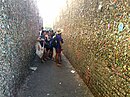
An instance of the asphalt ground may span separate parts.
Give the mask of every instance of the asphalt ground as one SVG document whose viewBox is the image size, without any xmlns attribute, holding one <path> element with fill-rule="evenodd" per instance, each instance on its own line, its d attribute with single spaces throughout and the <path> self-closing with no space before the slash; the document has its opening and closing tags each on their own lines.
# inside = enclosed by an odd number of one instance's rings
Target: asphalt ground
<svg viewBox="0 0 130 97">
<path fill-rule="evenodd" d="M 84 83 L 75 70 L 64 55 L 62 55 L 62 67 L 57 67 L 55 62 L 51 60 L 49 60 L 43 63 L 41 63 L 38 57 L 36 57 L 33 63 L 34 64 L 33 66 L 38 68 L 35 70 L 31 70 L 31 72 L 29 76 L 26 79 L 24 83 L 21 87 L 18 93 L 17 97 L 94 97 L 90 91 L 85 83 Z"/>
</svg>

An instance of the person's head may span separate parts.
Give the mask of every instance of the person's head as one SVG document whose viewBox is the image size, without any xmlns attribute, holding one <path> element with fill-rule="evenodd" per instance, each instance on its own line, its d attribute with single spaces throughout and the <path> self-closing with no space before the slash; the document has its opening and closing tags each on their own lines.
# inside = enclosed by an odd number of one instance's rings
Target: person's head
<svg viewBox="0 0 130 97">
<path fill-rule="evenodd" d="M 56 33 L 60 35 L 61 35 L 62 31 L 62 29 L 57 29 L 57 32 Z"/>
<path fill-rule="evenodd" d="M 49 34 L 49 32 L 50 31 L 46 30 L 46 34 Z"/>
<path fill-rule="evenodd" d="M 41 27 L 41 30 L 45 29 L 43 28 L 45 27 Z"/>
<path fill-rule="evenodd" d="M 53 33 L 55 31 L 51 30 L 50 29 L 50 33 Z"/>
<path fill-rule="evenodd" d="M 46 30 L 41 31 L 43 32 L 43 35 L 46 35 Z"/>
<path fill-rule="evenodd" d="M 55 32 L 52 30 L 48 31 L 50 32 L 50 36 L 51 35 Z"/>
</svg>

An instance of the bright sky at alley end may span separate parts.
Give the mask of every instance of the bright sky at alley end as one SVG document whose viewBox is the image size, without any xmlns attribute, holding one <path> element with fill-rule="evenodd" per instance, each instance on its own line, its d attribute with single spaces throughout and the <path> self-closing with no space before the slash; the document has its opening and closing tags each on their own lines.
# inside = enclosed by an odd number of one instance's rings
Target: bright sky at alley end
<svg viewBox="0 0 130 97">
<path fill-rule="evenodd" d="M 37 0 L 38 8 L 39 8 L 40 16 L 43 18 L 44 26 L 51 26 L 52 27 L 53 26 L 53 22 L 54 22 L 56 18 L 59 14 L 61 10 L 65 5 L 66 4 L 66 0 Z"/>
</svg>

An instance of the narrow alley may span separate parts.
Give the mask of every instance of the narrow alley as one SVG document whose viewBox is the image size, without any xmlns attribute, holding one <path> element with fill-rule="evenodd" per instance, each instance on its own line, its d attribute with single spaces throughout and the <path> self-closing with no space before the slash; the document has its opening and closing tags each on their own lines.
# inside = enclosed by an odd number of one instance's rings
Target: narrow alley
<svg viewBox="0 0 130 97">
<path fill-rule="evenodd" d="M 130 97 L 130 0 L 0 0 L 0 97 Z M 62 61 L 61 58 L 61 52 L 62 54 Z"/>
<path fill-rule="evenodd" d="M 63 62 L 62 67 L 57 67 L 54 61 L 50 60 L 49 60 L 46 62 L 42 63 L 40 62 L 38 56 L 34 61 L 34 67 L 38 67 L 36 71 L 34 71 L 32 70 L 31 74 L 28 76 L 24 84 L 21 88 L 19 92 L 17 97 L 94 97 L 86 85 L 75 71 L 75 70 L 66 58 L 62 55 Z"/>
</svg>

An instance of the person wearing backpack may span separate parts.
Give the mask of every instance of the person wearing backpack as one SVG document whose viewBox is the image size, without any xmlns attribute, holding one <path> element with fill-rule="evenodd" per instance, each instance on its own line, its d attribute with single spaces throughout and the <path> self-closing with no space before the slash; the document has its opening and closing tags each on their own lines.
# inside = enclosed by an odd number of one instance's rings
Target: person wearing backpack
<svg viewBox="0 0 130 97">
<path fill-rule="evenodd" d="M 56 38 L 57 42 L 56 47 L 56 59 L 55 57 L 56 61 L 56 65 L 58 66 L 62 66 L 61 63 L 61 54 L 62 48 L 63 40 L 61 35 L 62 31 L 63 30 L 59 29 L 58 28 Z"/>
<path fill-rule="evenodd" d="M 53 54 L 54 56 L 54 50 L 53 50 L 55 47 L 55 34 L 53 30 L 51 31 L 50 32 L 50 52 L 49 56 L 53 61 L 54 59 Z"/>
<path fill-rule="evenodd" d="M 45 38 L 45 47 L 44 45 L 45 49 L 45 55 L 46 57 L 44 58 L 49 59 L 50 59 L 49 56 L 50 48 L 50 44 L 49 31 L 46 31 Z"/>
</svg>

